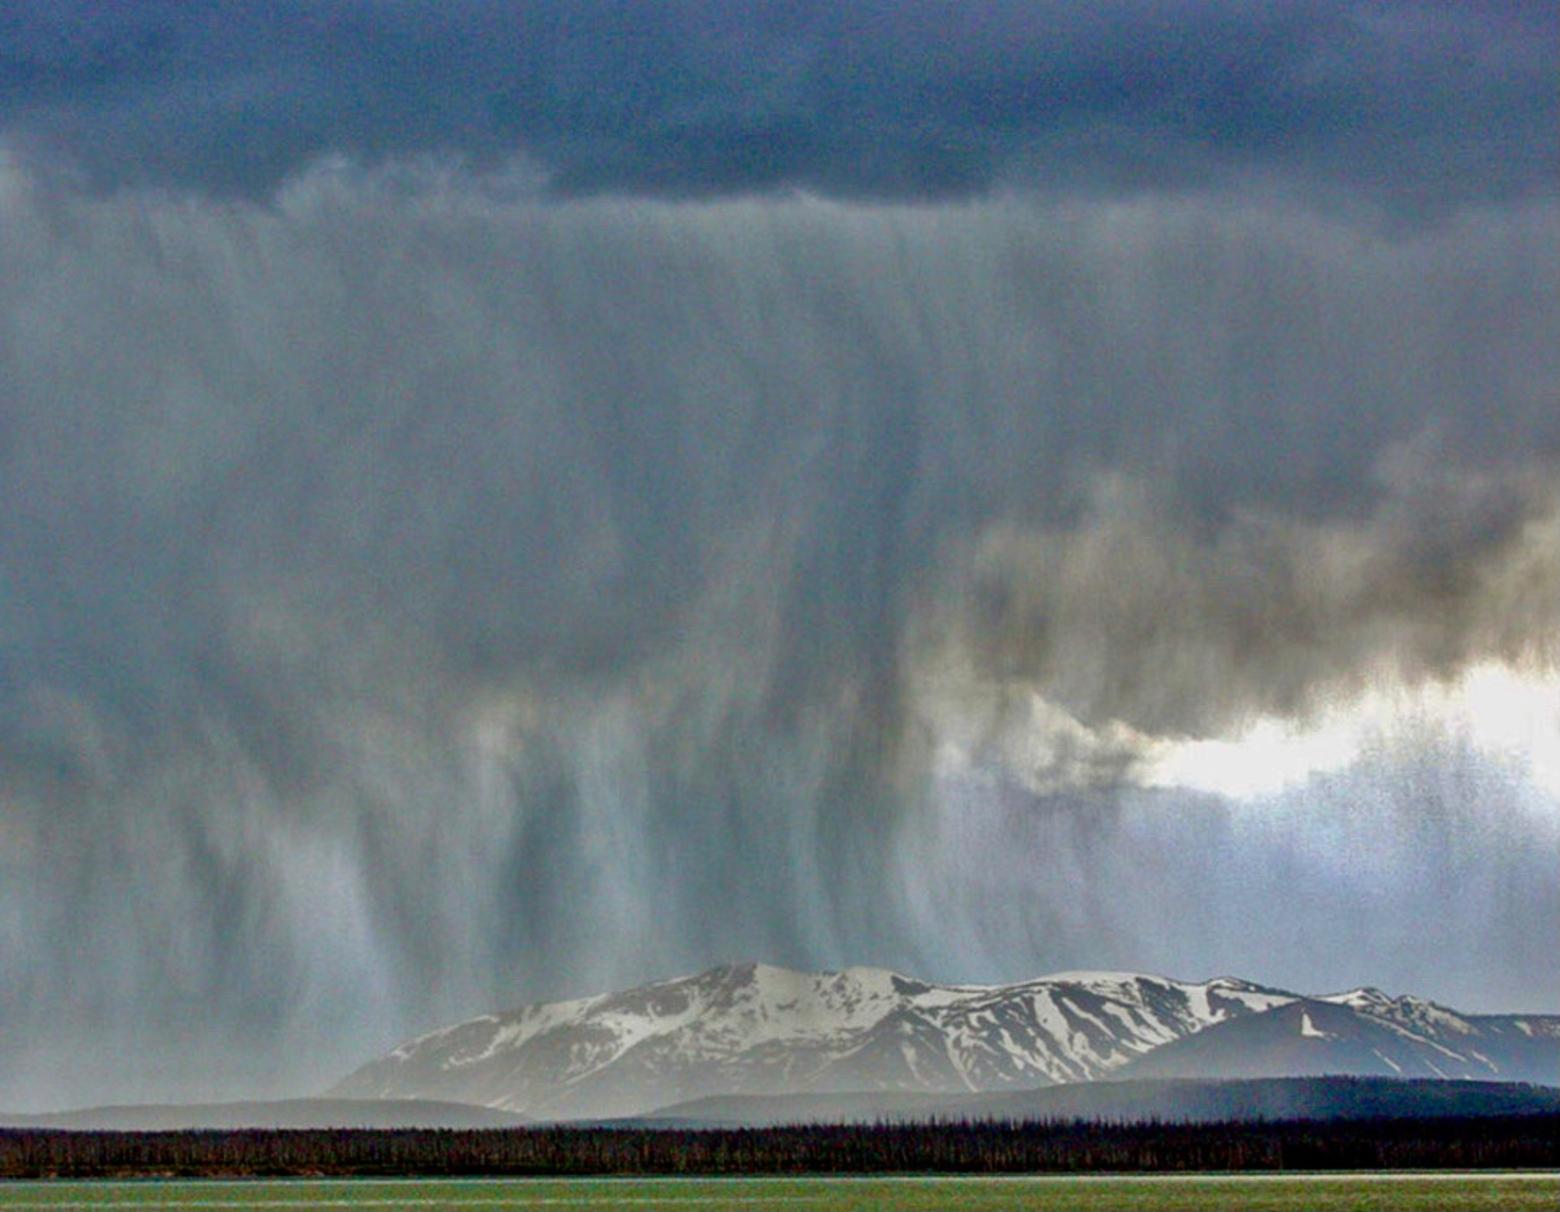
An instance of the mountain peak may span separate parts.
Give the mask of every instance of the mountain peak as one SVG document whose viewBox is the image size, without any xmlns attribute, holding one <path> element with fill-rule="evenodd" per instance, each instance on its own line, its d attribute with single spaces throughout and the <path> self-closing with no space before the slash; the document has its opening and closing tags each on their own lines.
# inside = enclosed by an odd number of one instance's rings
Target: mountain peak
<svg viewBox="0 0 1560 1212">
<path fill-rule="evenodd" d="M 1316 1000 L 1358 1008 L 1391 1006 L 1397 1001 L 1377 987 L 1371 986 L 1362 986 L 1348 991 L 1320 996 Z"/>
</svg>

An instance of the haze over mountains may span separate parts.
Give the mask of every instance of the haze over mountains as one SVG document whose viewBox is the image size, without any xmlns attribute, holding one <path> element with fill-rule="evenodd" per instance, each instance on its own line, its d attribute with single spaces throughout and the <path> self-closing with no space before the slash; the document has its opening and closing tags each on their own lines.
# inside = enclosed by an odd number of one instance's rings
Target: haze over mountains
<svg viewBox="0 0 1560 1212">
<path fill-rule="evenodd" d="M 437 1100 L 477 1104 L 546 1120 L 642 1117 L 693 1103 L 693 1118 L 773 1119 L 756 1101 L 810 1096 L 792 1110 L 833 1118 L 854 1108 L 929 1113 L 958 1105 L 972 1114 L 1001 1113 L 1000 1107 L 946 1099 L 1118 1079 L 1253 1079 L 1328 1075 L 1560 1083 L 1560 1015 L 1467 1015 L 1422 999 L 1365 989 L 1315 998 L 1228 977 L 1192 983 L 1136 973 L 1073 972 L 997 987 L 933 985 L 874 967 L 811 974 L 749 962 L 590 998 L 528 1006 L 463 1022 L 407 1042 L 348 1076 L 327 1093 L 333 1098 Z"/>
<path fill-rule="evenodd" d="M 224 1103 L 112 1105 L 46 1114 L 17 1115 L 0 1112 L 0 1126 L 91 1131 L 230 1131 L 246 1129 L 274 1130 L 431 1128 L 455 1130 L 510 1128 L 526 1125 L 524 1116 L 465 1104 L 408 1100 L 288 1099 Z"/>
</svg>

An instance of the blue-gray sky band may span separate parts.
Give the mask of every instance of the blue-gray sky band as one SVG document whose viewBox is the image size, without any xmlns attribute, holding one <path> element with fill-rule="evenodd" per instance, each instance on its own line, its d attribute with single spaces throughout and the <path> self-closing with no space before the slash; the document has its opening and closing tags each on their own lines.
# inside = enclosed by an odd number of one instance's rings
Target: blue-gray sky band
<svg viewBox="0 0 1560 1212">
<path fill-rule="evenodd" d="M 519 152 L 533 159 L 557 191 L 705 195 L 793 187 L 839 194 L 900 197 L 966 195 L 1011 181 L 1090 190 L 1203 185 L 1226 177 L 1298 172 L 1320 186 L 1419 207 L 1554 188 L 1558 19 L 1549 4 L 1132 2 L 834 2 L 514 3 L 92 3 L 19 0 L 0 15 L 0 125 L 106 186 L 132 182 L 261 194 L 317 155 L 342 152 L 368 160 L 420 152 L 489 165 Z"/>
</svg>

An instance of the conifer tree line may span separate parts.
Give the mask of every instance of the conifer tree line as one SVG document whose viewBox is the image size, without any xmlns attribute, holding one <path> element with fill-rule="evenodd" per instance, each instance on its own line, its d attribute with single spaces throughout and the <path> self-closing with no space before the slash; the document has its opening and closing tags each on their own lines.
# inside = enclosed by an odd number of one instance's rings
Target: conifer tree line
<svg viewBox="0 0 1560 1212">
<path fill-rule="evenodd" d="M 45 1129 L 0 1129 L 0 1178 L 165 1176 L 402 1175 L 721 1175 L 725 1174 L 1123 1172 L 1560 1168 L 1560 1115 L 1500 1117 L 1194 1124 L 995 1121 L 683 1130 L 564 1126 L 529 1129 L 373 1129 L 105 1132 Z"/>
</svg>

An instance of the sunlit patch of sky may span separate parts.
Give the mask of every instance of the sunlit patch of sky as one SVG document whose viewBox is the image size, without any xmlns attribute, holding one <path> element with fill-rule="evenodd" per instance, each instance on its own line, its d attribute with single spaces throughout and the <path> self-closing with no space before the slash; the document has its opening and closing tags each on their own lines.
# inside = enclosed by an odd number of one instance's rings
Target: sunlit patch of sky
<svg viewBox="0 0 1560 1212">
<path fill-rule="evenodd" d="M 1299 718 L 1262 717 L 1244 724 L 1228 736 L 1189 740 L 1154 740 L 1138 775 L 1145 785 L 1209 791 L 1238 798 L 1267 796 L 1304 782 L 1315 774 L 1340 771 L 1377 749 L 1411 747 L 1424 740 L 1460 742 L 1490 761 L 1531 780 L 1560 808 L 1560 674 L 1519 669 L 1496 663 L 1480 663 L 1445 681 L 1375 685 L 1362 696 L 1331 702 Z"/>
</svg>

